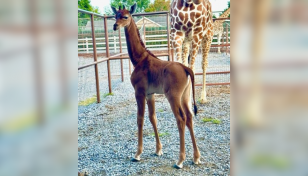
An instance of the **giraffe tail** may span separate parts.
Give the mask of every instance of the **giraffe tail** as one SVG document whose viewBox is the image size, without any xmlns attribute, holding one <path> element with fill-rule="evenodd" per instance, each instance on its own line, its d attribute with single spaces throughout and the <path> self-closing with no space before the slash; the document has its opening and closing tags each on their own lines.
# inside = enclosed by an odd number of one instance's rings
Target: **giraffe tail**
<svg viewBox="0 0 308 176">
<path fill-rule="evenodd" d="M 194 78 L 194 74 L 192 70 L 190 68 L 183 65 L 182 65 L 188 75 L 190 75 L 192 86 L 193 97 L 194 109 L 194 114 L 196 115 L 198 110 L 197 109 L 196 103 L 195 100 L 195 88 L 194 83 L 195 85 Z"/>
</svg>

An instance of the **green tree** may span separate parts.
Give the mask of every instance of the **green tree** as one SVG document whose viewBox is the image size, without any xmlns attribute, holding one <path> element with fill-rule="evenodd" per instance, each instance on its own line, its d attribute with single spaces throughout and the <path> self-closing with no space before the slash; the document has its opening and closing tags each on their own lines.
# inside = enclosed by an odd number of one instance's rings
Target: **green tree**
<svg viewBox="0 0 308 176">
<path fill-rule="evenodd" d="M 92 2 L 89 0 L 78 0 L 78 8 L 81 9 L 97 13 L 101 13 L 100 12 L 98 7 L 93 7 L 90 3 Z"/>
<path fill-rule="evenodd" d="M 219 14 L 220 17 L 229 7 L 230 9 L 230 1 L 228 1 L 228 8 L 224 9 L 222 13 Z M 230 18 L 230 15 L 229 16 Z"/>
<path fill-rule="evenodd" d="M 123 4 L 126 8 L 126 9 L 130 9 L 131 6 L 135 4 L 134 3 L 137 3 L 136 13 L 145 12 L 145 10 L 149 5 L 150 4 L 150 0 L 139 0 L 136 2 L 136 0 L 111 0 L 110 4 L 111 5 L 106 7 L 105 8 L 104 10 L 105 14 L 109 15 L 113 15 L 113 11 L 112 11 L 110 6 L 117 7 L 115 8 L 118 9 L 120 5 L 122 8 Z"/>
<path fill-rule="evenodd" d="M 88 11 L 94 12 L 96 13 L 100 13 L 100 12 L 98 7 L 93 7 L 90 3 L 92 2 L 89 0 L 78 0 L 78 8 L 81 9 Z M 80 13 L 79 11 L 78 16 L 78 26 L 84 26 L 86 25 L 88 20 L 87 18 L 90 18 L 90 15 L 84 13 Z"/>
<path fill-rule="evenodd" d="M 170 2 L 171 4 L 170 0 L 155 0 L 154 3 L 149 4 L 148 8 L 145 9 L 145 12 L 149 12 L 164 11 L 169 11 L 170 7 Z"/>
</svg>

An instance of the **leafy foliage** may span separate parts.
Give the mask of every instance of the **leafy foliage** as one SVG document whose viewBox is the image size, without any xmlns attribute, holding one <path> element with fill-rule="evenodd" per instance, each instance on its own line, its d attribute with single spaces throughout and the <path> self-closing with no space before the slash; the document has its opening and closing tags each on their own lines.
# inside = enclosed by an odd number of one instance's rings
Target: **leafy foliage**
<svg viewBox="0 0 308 176">
<path fill-rule="evenodd" d="M 111 0 L 110 4 L 111 5 L 106 7 L 105 6 L 104 12 L 105 10 L 105 14 L 109 15 L 113 15 L 113 11 L 112 11 L 110 6 L 116 7 L 114 8 L 118 9 L 120 5 L 122 7 L 124 5 L 126 9 L 130 9 L 131 6 L 135 4 L 133 3 L 137 3 L 137 7 L 135 13 L 137 13 L 144 12 L 147 7 L 149 6 L 150 2 L 150 0 L 137 0 L 139 1 L 133 0 Z"/>
<path fill-rule="evenodd" d="M 228 1 L 228 8 L 224 9 L 222 13 L 219 14 L 220 17 L 226 10 L 230 8 L 230 1 Z M 230 17 L 230 13 L 229 16 L 227 17 Z"/>
<path fill-rule="evenodd" d="M 89 0 L 78 0 L 78 8 L 81 9 L 97 13 L 100 13 L 98 7 L 93 7 L 90 3 L 92 2 Z"/>
<path fill-rule="evenodd" d="M 93 7 L 90 3 L 92 2 L 89 0 L 78 0 L 78 8 L 81 9 L 88 11 L 90 11 L 96 13 L 100 13 L 99 8 L 97 7 Z M 90 19 L 90 15 L 89 14 L 79 13 L 78 14 L 78 26 L 84 26 L 86 25 L 88 20 L 86 18 Z"/>
<path fill-rule="evenodd" d="M 170 2 L 171 4 L 170 0 L 155 0 L 154 3 L 149 4 L 148 8 L 145 9 L 145 12 L 150 12 L 165 11 L 169 11 L 170 7 Z"/>
</svg>

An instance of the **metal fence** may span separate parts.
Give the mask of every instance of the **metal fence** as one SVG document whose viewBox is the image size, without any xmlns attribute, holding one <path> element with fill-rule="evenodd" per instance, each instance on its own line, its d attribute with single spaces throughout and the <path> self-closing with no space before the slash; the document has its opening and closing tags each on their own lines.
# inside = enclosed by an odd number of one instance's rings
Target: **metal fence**
<svg viewBox="0 0 308 176">
<path fill-rule="evenodd" d="M 78 14 L 83 17 L 78 19 L 78 23 L 79 27 L 78 32 L 78 74 L 79 78 L 78 95 L 79 101 L 86 99 L 90 97 L 95 98 L 97 102 L 100 102 L 101 94 L 100 92 L 112 93 L 112 89 L 113 85 L 118 84 L 119 80 L 124 81 L 130 77 L 128 76 L 132 73 L 133 67 L 130 61 L 127 53 L 125 37 L 123 28 L 115 32 L 112 27 L 115 22 L 114 16 L 105 16 L 78 9 Z M 140 32 L 141 37 L 147 47 L 158 57 L 163 60 L 173 61 L 174 59 L 172 52 L 171 52 L 169 32 L 170 26 L 169 12 L 155 12 L 151 13 L 132 14 L 134 19 Z M 224 85 L 229 84 L 230 76 L 225 76 L 230 74 L 230 64 L 226 63 L 223 67 L 217 65 L 219 59 L 215 59 L 213 63 L 209 60 L 209 66 L 216 64 L 213 68 L 209 67 L 207 74 L 208 85 Z M 213 44 L 210 52 L 217 52 L 217 47 L 221 47 L 221 51 L 226 53 L 230 52 L 230 28 L 225 26 L 225 31 L 221 45 L 217 45 L 216 37 L 214 36 Z M 201 75 L 202 69 L 201 64 L 201 57 L 199 56 L 196 60 L 196 75 Z M 218 76 L 222 77 L 217 81 Z M 202 85 L 197 83 L 196 86 Z M 203 76 L 195 76 L 199 78 Z M 197 78 L 195 82 L 199 82 Z"/>
</svg>

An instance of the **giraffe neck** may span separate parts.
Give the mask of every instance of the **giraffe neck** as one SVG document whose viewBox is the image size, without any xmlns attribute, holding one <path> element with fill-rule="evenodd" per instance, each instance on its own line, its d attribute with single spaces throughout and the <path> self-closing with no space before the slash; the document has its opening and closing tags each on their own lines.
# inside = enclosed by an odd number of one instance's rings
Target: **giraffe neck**
<svg viewBox="0 0 308 176">
<path fill-rule="evenodd" d="M 228 8 L 222 15 L 221 14 L 219 18 L 227 18 L 229 16 L 230 12 L 230 8 Z"/>
<path fill-rule="evenodd" d="M 228 8 L 223 14 L 218 17 L 220 18 L 228 18 L 230 13 L 230 8 Z M 219 26 L 222 25 L 225 20 L 215 20 L 214 24 L 215 26 Z"/>
<path fill-rule="evenodd" d="M 144 57 L 145 52 L 147 52 L 147 51 L 144 44 L 141 39 L 140 36 L 138 29 L 133 19 L 132 17 L 129 25 L 124 28 L 126 39 L 127 47 L 129 56 L 134 66 L 136 66 Z"/>
</svg>

